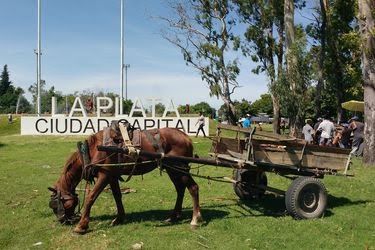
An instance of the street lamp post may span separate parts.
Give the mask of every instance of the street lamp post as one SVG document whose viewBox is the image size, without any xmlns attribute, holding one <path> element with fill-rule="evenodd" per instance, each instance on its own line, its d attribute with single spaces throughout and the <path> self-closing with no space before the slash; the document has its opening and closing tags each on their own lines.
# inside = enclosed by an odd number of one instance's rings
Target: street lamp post
<svg viewBox="0 0 375 250">
<path fill-rule="evenodd" d="M 37 20 L 38 24 L 37 31 L 37 44 L 38 42 L 37 49 L 36 53 L 37 55 L 37 115 L 40 116 L 41 114 L 41 85 L 40 87 L 41 83 L 41 0 L 38 0 L 38 7 Z"/>
<path fill-rule="evenodd" d="M 125 69 L 125 100 L 128 100 L 128 96 L 127 83 L 127 72 L 129 67 L 130 69 L 130 64 L 126 64 L 124 65 Z"/>
<path fill-rule="evenodd" d="M 122 116 L 123 112 L 123 99 L 124 77 L 124 66 L 125 68 L 124 61 L 124 0 L 119 0 L 121 1 L 120 12 L 121 26 L 120 24 L 121 32 L 121 46 L 120 51 L 121 55 L 120 56 L 121 60 L 120 64 L 121 70 L 120 84 L 121 88 L 120 97 L 120 113 Z"/>
</svg>

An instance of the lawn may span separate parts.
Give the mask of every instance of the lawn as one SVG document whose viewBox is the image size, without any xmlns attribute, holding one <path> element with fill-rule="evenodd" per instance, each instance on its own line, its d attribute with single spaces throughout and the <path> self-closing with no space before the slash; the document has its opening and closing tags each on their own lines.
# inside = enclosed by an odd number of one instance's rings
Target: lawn
<svg viewBox="0 0 375 250">
<path fill-rule="evenodd" d="M 0 211 L 1 215 L 0 232 L 0 249 L 132 249 L 133 244 L 143 242 L 143 249 L 375 249 L 375 229 L 373 221 L 375 214 L 375 167 L 364 167 L 359 159 L 353 159 L 352 172 L 356 177 L 326 176 L 323 181 L 329 193 L 327 211 L 323 219 L 307 220 L 295 220 L 286 214 L 283 197 L 268 195 L 255 202 L 241 202 L 234 193 L 231 184 L 208 181 L 204 179 L 196 179 L 200 187 L 201 207 L 205 222 L 199 229 L 192 230 L 189 224 L 192 212 L 190 194 L 185 194 L 183 220 L 175 224 L 162 223 L 175 204 L 175 191 L 167 175 L 156 170 L 142 177 L 133 176 L 129 183 L 121 183 L 121 187 L 130 187 L 137 192 L 124 195 L 123 200 L 127 215 L 127 223 L 111 228 L 110 223 L 116 212 L 114 201 L 110 192 L 103 192 L 92 209 L 90 231 L 85 235 L 77 235 L 72 232 L 73 226 L 59 224 L 48 206 L 50 192 L 46 188 L 54 184 L 61 172 L 63 164 L 76 147 L 76 143 L 84 137 L 24 136 L 19 136 L 19 117 L 11 124 L 7 124 L 6 116 L 0 116 L 0 150 L 1 168 Z M 231 170 L 209 166 L 201 166 L 198 174 L 214 176 L 231 176 Z M 203 156 L 207 155 L 211 142 L 209 138 L 194 138 L 195 153 Z M 270 186 L 286 189 L 291 181 L 272 174 L 268 174 Z M 198 172 L 197 165 L 193 165 L 193 174 Z M 79 192 L 81 199 L 83 194 Z"/>
</svg>

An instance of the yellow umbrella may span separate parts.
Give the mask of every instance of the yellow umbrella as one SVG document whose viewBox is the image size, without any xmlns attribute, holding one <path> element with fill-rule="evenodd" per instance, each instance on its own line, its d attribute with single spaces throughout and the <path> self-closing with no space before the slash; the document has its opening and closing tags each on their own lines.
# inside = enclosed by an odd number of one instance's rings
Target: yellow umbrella
<svg viewBox="0 0 375 250">
<path fill-rule="evenodd" d="M 362 101 L 350 100 L 352 101 L 345 102 L 341 104 L 342 108 L 352 111 L 359 111 L 364 112 L 364 102 Z"/>
</svg>

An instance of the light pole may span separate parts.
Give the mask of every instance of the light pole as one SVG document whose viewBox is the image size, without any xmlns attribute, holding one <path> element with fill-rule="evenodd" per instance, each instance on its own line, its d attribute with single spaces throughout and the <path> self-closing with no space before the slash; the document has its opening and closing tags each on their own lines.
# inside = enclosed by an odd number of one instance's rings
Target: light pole
<svg viewBox="0 0 375 250">
<path fill-rule="evenodd" d="M 121 2 L 120 10 L 121 9 L 120 13 L 121 25 L 120 24 L 121 31 L 121 46 L 120 51 L 121 55 L 120 56 L 121 60 L 120 64 L 121 70 L 120 84 L 121 88 L 120 97 L 120 113 L 122 116 L 123 112 L 123 99 L 124 77 L 124 66 L 125 68 L 124 61 L 124 0 L 120 0 Z"/>
<path fill-rule="evenodd" d="M 126 64 L 124 65 L 125 69 L 125 100 L 128 100 L 128 96 L 127 85 L 127 72 L 129 67 L 130 69 L 130 64 Z"/>
<path fill-rule="evenodd" d="M 40 116 L 41 112 L 41 94 L 40 96 L 41 89 L 40 83 L 41 85 L 41 0 L 38 0 L 37 23 L 38 23 L 37 32 L 37 43 L 38 43 L 37 47 L 37 51 L 35 52 L 37 55 L 37 115 Z"/>
</svg>

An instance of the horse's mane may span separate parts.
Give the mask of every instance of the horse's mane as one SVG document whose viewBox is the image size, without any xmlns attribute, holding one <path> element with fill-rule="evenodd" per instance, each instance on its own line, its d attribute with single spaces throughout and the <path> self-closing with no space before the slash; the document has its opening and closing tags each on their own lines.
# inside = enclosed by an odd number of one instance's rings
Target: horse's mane
<svg viewBox="0 0 375 250">
<path fill-rule="evenodd" d="M 66 162 L 64 166 L 64 170 L 63 173 L 65 174 L 70 171 L 71 168 L 77 160 L 80 160 L 80 155 L 78 151 L 78 150 L 76 151 L 70 155 L 69 159 Z"/>
</svg>

